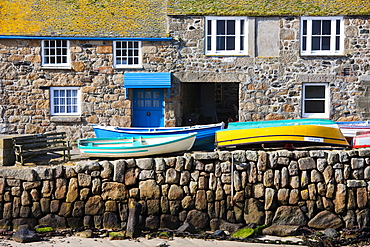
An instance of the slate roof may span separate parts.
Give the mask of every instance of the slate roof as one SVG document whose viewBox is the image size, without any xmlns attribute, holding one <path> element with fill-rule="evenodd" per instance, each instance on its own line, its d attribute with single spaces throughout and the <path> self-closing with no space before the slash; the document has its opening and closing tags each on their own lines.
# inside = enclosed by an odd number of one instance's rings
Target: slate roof
<svg viewBox="0 0 370 247">
<path fill-rule="evenodd" d="M 108 37 L 166 37 L 166 15 L 198 15 L 269 16 L 291 16 L 314 15 L 320 16 L 341 15 L 370 15 L 370 0 L 0 0 L 0 35 L 52 36 L 63 36 Z"/>
<path fill-rule="evenodd" d="M 169 11 L 167 12 L 176 15 L 208 15 L 225 16 L 229 15 L 234 16 L 301 16 L 305 15 L 310 16 L 323 16 L 346 15 L 370 15 L 370 0 L 217 0 L 168 0 Z"/>
<path fill-rule="evenodd" d="M 76 36 L 99 37 L 166 37 L 166 0 L 0 0 L 0 35 L 19 35 L 42 36 Z"/>
</svg>

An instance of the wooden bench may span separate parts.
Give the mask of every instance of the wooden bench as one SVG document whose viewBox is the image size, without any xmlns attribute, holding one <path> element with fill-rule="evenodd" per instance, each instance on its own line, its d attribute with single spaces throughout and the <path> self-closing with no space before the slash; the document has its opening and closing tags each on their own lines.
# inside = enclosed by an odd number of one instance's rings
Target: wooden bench
<svg viewBox="0 0 370 247">
<path fill-rule="evenodd" d="M 66 132 L 57 132 L 55 133 L 51 133 L 35 135 L 30 135 L 17 137 L 13 138 L 14 149 L 16 164 L 23 165 L 26 160 L 36 156 L 37 155 L 47 155 L 47 153 L 52 153 L 58 155 L 63 156 L 63 160 L 66 161 L 66 157 L 70 161 L 70 150 L 72 149 L 68 141 L 66 141 Z"/>
</svg>

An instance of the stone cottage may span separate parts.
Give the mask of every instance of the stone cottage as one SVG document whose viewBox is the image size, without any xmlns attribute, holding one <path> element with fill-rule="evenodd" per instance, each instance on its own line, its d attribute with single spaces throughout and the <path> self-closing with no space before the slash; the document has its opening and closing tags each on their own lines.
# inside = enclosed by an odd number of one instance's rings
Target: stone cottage
<svg viewBox="0 0 370 247">
<path fill-rule="evenodd" d="M 250 121 L 299 118 L 324 118 L 343 121 L 370 119 L 369 91 L 370 79 L 370 3 L 365 1 L 351 1 L 337 0 L 330 2 L 319 0 L 298 3 L 282 0 L 255 2 L 243 0 L 236 3 L 232 1 L 144 0 L 122 2 L 101 0 L 87 1 L 47 1 L 5 0 L 0 3 L 1 12 L 0 25 L 0 133 L 41 133 L 51 131 L 66 131 L 71 139 L 93 136 L 92 125 L 145 126 L 176 126 L 213 123 L 224 121 Z"/>
</svg>

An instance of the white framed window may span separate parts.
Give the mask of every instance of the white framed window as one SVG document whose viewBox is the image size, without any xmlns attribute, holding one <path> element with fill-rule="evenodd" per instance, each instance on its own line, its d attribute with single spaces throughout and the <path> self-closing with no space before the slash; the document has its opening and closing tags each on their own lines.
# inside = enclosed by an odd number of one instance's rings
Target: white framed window
<svg viewBox="0 0 370 247">
<path fill-rule="evenodd" d="M 114 54 L 114 67 L 119 68 L 133 68 L 131 67 L 139 68 L 142 66 L 141 51 L 141 42 L 139 41 L 115 41 L 113 42 Z"/>
<path fill-rule="evenodd" d="M 329 88 L 328 83 L 304 83 L 302 90 L 303 90 L 302 95 L 302 117 L 307 118 L 330 118 L 330 99 Z"/>
<path fill-rule="evenodd" d="M 343 17 L 301 17 L 301 55 L 344 55 L 344 22 Z"/>
<path fill-rule="evenodd" d="M 205 55 L 247 55 L 247 24 L 248 20 L 247 17 L 206 17 L 206 26 Z"/>
<path fill-rule="evenodd" d="M 45 67 L 70 67 L 70 44 L 68 40 L 43 40 L 42 43 L 42 66 Z"/>
<path fill-rule="evenodd" d="M 80 108 L 81 102 L 80 91 L 78 87 L 51 87 L 50 90 L 50 99 L 51 111 L 51 115 L 79 115 L 80 113 Z"/>
</svg>

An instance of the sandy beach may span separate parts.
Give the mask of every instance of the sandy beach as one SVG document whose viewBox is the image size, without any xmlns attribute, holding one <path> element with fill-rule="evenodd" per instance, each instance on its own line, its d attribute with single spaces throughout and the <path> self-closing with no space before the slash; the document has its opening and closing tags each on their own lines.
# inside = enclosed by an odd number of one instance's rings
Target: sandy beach
<svg viewBox="0 0 370 247">
<path fill-rule="evenodd" d="M 133 247 L 155 247 L 164 242 L 166 247 L 183 247 L 187 246 L 192 247 L 278 247 L 293 246 L 295 245 L 283 244 L 251 243 L 234 241 L 212 240 L 208 240 L 184 238 L 175 237 L 173 240 L 166 240 L 157 238 L 149 239 L 144 238 L 144 237 L 133 240 L 110 240 L 107 238 L 91 238 L 69 237 L 53 237 L 53 238 L 31 243 L 19 243 L 12 240 L 8 240 L 0 239 L 0 246 L 29 247 L 34 247 L 38 246 L 43 247 L 62 247 L 66 246 L 83 247 Z M 301 241 L 301 239 L 294 237 L 281 238 L 270 236 L 258 238 L 266 241 L 271 240 L 289 241 L 296 242 Z"/>
</svg>

